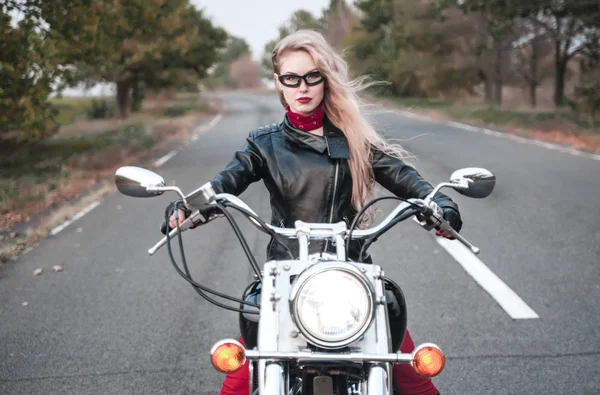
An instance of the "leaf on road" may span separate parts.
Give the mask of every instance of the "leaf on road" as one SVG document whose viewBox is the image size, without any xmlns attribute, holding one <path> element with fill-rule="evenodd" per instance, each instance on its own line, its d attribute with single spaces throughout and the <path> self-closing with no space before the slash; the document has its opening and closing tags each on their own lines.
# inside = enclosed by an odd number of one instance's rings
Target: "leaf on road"
<svg viewBox="0 0 600 395">
<path fill-rule="evenodd" d="M 38 268 L 33 271 L 33 275 L 40 275 L 43 271 L 43 269 L 42 268 Z"/>
<path fill-rule="evenodd" d="M 54 265 L 52 268 L 53 271 L 55 272 L 59 272 L 63 271 L 63 267 L 60 265 Z"/>
</svg>

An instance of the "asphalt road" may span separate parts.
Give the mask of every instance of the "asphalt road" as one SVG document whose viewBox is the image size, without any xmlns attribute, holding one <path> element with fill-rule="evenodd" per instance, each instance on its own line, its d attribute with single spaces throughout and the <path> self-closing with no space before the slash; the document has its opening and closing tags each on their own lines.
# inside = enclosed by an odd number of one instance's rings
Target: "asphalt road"
<svg viewBox="0 0 600 395">
<path fill-rule="evenodd" d="M 497 188 L 490 197 L 479 201 L 448 192 L 459 203 L 465 223 L 462 234 L 482 249 L 480 259 L 540 317 L 532 319 L 513 319 L 433 238 L 412 223 L 403 224 L 379 240 L 372 250 L 375 260 L 404 288 L 409 304 L 409 326 L 415 342 L 433 342 L 441 346 L 448 358 L 446 369 L 435 381 L 442 394 L 600 394 L 597 360 L 600 356 L 600 214 L 600 161 L 383 111 L 373 116 L 380 130 L 388 136 L 402 140 L 405 147 L 419 158 L 415 165 L 431 183 L 445 181 L 453 170 L 471 166 L 486 167 L 498 176 Z M 174 195 L 148 199 L 132 199 L 114 192 L 89 213 L 0 271 L 0 394 L 217 394 L 222 378 L 210 365 L 208 350 L 219 338 L 238 336 L 237 314 L 221 310 L 200 298 L 170 265 L 165 248 L 150 258 L 145 251 L 159 239 L 158 227 L 166 204 Z M 284 113 L 274 96 L 227 93 L 225 116 L 209 131 L 187 146 L 159 169 L 165 180 L 189 192 L 205 182 L 224 166 L 252 128 L 279 121 Z M 195 278 L 204 284 L 239 295 L 251 277 L 251 269 L 233 233 L 224 219 L 184 234 L 187 257 Z M 258 182 L 240 196 L 261 215 L 269 217 L 268 197 L 264 186 Z M 260 261 L 268 238 L 241 220 L 249 241 Z M 64 266 L 64 272 L 51 272 L 55 264 Z M 38 266 L 45 270 L 39 277 L 31 274 Z M 382 215 L 392 206 L 381 205 Z"/>
</svg>

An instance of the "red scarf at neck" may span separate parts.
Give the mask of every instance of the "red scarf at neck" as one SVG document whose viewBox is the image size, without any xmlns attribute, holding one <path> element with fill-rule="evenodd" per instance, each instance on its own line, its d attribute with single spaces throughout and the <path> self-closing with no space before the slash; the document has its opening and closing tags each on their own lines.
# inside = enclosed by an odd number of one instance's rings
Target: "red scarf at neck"
<svg viewBox="0 0 600 395">
<path fill-rule="evenodd" d="M 290 106 L 286 106 L 286 111 L 288 119 L 293 126 L 297 129 L 304 131 L 311 131 L 320 128 L 323 124 L 324 112 L 323 105 L 321 104 L 309 115 L 302 115 L 291 111 Z"/>
</svg>

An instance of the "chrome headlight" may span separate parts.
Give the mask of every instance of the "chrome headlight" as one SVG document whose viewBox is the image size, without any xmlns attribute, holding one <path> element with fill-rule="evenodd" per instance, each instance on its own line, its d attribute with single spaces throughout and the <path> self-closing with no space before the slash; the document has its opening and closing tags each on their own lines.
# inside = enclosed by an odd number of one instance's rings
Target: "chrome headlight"
<svg viewBox="0 0 600 395">
<path fill-rule="evenodd" d="M 310 341 L 324 348 L 336 348 L 343 347 L 357 340 L 368 328 L 372 320 L 374 309 L 374 293 L 372 287 L 365 275 L 353 265 L 341 262 L 318 264 L 300 274 L 292 287 L 290 298 L 291 315 L 302 334 Z"/>
</svg>

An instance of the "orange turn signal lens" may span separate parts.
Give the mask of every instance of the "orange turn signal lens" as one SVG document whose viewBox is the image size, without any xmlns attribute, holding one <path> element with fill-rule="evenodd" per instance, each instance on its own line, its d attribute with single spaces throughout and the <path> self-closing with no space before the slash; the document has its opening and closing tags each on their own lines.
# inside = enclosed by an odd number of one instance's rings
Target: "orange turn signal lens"
<svg viewBox="0 0 600 395">
<path fill-rule="evenodd" d="M 413 359 L 411 364 L 416 373 L 424 377 L 428 377 L 429 378 L 437 376 L 443 370 L 445 363 L 445 357 L 441 350 L 436 346 L 432 344 L 425 344 L 416 348 L 413 354 Z"/>
<path fill-rule="evenodd" d="M 232 339 L 226 339 L 215 344 L 211 350 L 211 360 L 215 369 L 223 373 L 233 373 L 241 369 L 246 362 L 245 349 L 239 342 Z"/>
</svg>

